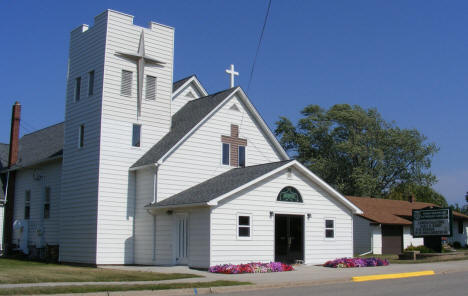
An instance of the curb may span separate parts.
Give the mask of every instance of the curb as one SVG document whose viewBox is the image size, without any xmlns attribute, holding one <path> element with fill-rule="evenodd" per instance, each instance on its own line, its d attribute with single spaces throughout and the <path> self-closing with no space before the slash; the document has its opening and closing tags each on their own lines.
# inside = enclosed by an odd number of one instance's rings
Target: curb
<svg viewBox="0 0 468 296">
<path fill-rule="evenodd" d="M 432 270 L 425 270 L 427 271 L 410 272 L 404 273 L 384 274 L 376 275 L 360 276 L 352 277 L 352 281 L 355 282 L 374 281 L 374 280 L 395 279 L 404 278 L 415 277 L 424 276 L 435 275 L 435 272 Z"/>
</svg>

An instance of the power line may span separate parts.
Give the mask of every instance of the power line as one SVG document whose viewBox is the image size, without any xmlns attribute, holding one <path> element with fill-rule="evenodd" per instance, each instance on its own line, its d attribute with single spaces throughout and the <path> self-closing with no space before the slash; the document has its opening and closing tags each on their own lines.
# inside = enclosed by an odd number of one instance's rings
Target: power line
<svg viewBox="0 0 468 296">
<path fill-rule="evenodd" d="M 272 0 L 269 0 L 267 9 L 263 25 L 260 36 L 258 44 L 252 66 L 248 85 L 247 92 L 249 92 L 250 87 L 253 76 L 254 71 L 256 62 L 259 52 L 265 29 L 267 22 L 271 5 Z"/>
</svg>

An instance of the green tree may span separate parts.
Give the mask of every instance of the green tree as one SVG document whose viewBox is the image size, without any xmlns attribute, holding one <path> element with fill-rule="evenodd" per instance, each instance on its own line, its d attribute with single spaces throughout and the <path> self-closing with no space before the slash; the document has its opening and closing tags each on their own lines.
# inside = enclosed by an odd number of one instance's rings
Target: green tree
<svg viewBox="0 0 468 296">
<path fill-rule="evenodd" d="M 384 198 L 399 200 L 408 200 L 408 197 L 413 194 L 416 201 L 421 202 L 432 203 L 441 207 L 447 207 L 448 204 L 444 196 L 439 193 L 432 188 L 431 187 L 413 184 L 400 184 L 391 190 L 391 192 Z"/>
<path fill-rule="evenodd" d="M 275 132 L 284 148 L 294 157 L 342 193 L 348 195 L 383 197 L 400 184 L 414 184 L 424 186 L 431 186 L 436 180 L 429 170 L 431 165 L 432 156 L 439 150 L 434 143 L 426 143 L 426 137 L 414 129 L 400 129 L 392 122 L 386 122 L 381 116 L 376 109 L 364 109 L 358 106 L 343 104 L 334 106 L 327 110 L 323 109 L 316 105 L 309 105 L 301 111 L 302 117 L 296 126 L 285 117 L 281 117 L 277 124 Z"/>
</svg>

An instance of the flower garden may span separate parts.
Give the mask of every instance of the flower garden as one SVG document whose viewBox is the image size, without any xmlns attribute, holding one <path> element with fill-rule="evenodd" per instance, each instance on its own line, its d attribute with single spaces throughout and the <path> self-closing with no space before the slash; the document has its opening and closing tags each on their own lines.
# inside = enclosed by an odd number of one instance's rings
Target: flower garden
<svg viewBox="0 0 468 296">
<path fill-rule="evenodd" d="M 258 262 L 253 262 L 251 263 L 235 265 L 230 264 L 220 265 L 213 266 L 209 268 L 209 272 L 216 273 L 230 274 L 253 273 L 259 273 L 278 272 L 291 271 L 295 269 L 291 265 L 279 262 L 262 263 Z"/>
<path fill-rule="evenodd" d="M 385 266 L 389 265 L 389 264 L 388 260 L 384 259 L 376 258 L 339 258 L 341 259 L 330 260 L 332 261 L 327 261 L 323 266 L 327 267 L 338 268 L 347 268 L 364 267 Z"/>
</svg>

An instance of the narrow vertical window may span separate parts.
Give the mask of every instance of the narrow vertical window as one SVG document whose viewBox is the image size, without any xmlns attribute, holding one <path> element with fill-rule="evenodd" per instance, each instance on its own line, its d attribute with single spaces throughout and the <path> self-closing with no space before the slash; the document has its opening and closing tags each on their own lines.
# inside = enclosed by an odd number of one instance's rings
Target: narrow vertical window
<svg viewBox="0 0 468 296">
<path fill-rule="evenodd" d="M 459 220 L 458 223 L 458 232 L 459 234 L 463 234 L 464 230 L 463 227 L 464 229 L 463 224 L 463 220 Z"/>
<path fill-rule="evenodd" d="M 238 237 L 250 237 L 251 235 L 251 217 L 246 215 L 241 215 L 243 216 L 238 216 Z"/>
<path fill-rule="evenodd" d="M 79 126 L 78 135 L 78 147 L 81 148 L 84 146 L 84 126 L 83 124 Z"/>
<path fill-rule="evenodd" d="M 50 198 L 51 200 L 50 193 L 50 187 L 45 187 L 44 196 L 44 202 L 43 213 L 44 219 L 46 219 L 50 218 Z"/>
<path fill-rule="evenodd" d="M 239 149 L 238 152 L 238 163 L 239 167 L 245 167 L 245 146 L 239 146 L 238 149 Z"/>
<path fill-rule="evenodd" d="M 155 100 L 156 98 L 156 77 L 151 76 L 147 75 L 146 78 L 146 99 L 149 100 Z"/>
<path fill-rule="evenodd" d="M 78 102 L 80 100 L 81 88 L 81 77 L 77 77 L 75 80 L 75 87 L 74 98 L 75 102 Z"/>
<path fill-rule="evenodd" d="M 328 238 L 334 238 L 334 220 L 330 220 L 332 219 L 328 220 L 325 220 L 325 237 Z"/>
<path fill-rule="evenodd" d="M 94 70 L 88 73 L 88 96 L 92 96 L 94 93 L 94 82 L 95 74 Z"/>
<path fill-rule="evenodd" d="M 31 192 L 30 190 L 26 190 L 25 192 L 25 196 L 24 219 L 29 219 L 30 217 L 30 208 L 31 196 Z"/>
<path fill-rule="evenodd" d="M 132 144 L 133 147 L 140 147 L 141 141 L 141 125 L 139 124 L 133 124 Z"/>
<path fill-rule="evenodd" d="M 123 70 L 122 69 L 121 86 L 121 95 L 130 97 L 132 94 L 132 80 L 133 74 L 131 71 Z"/>
<path fill-rule="evenodd" d="M 222 164 L 225 165 L 229 165 L 230 163 L 230 155 L 229 157 L 230 151 L 230 145 L 227 143 L 223 143 L 222 146 Z"/>
</svg>

